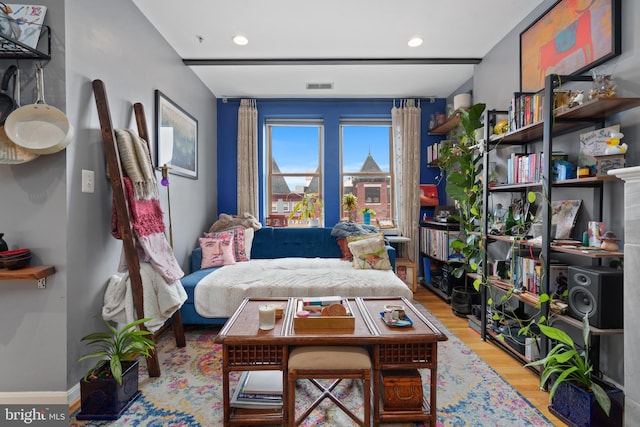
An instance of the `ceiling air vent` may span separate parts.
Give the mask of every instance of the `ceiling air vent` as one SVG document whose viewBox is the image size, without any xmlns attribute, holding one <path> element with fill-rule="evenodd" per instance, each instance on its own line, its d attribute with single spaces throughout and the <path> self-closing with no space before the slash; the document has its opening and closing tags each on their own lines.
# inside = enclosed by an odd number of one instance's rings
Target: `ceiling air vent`
<svg viewBox="0 0 640 427">
<path fill-rule="evenodd" d="M 306 89 L 310 90 L 327 89 L 333 89 L 333 83 L 306 83 Z"/>
</svg>

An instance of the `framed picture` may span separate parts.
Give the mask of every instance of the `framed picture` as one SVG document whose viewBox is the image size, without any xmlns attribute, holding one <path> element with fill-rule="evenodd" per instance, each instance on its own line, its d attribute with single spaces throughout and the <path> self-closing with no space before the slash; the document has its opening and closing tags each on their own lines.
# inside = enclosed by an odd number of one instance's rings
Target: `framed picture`
<svg viewBox="0 0 640 427">
<path fill-rule="evenodd" d="M 396 274 L 414 293 L 417 289 L 417 275 L 416 264 L 405 258 L 397 258 L 396 261 Z"/>
<path fill-rule="evenodd" d="M 437 206 L 439 203 L 437 186 L 434 184 L 420 184 L 420 206 Z"/>
<path fill-rule="evenodd" d="M 576 221 L 578 212 L 582 202 L 582 200 L 560 200 L 560 201 L 551 201 L 552 218 L 551 225 L 556 227 L 554 239 L 570 239 L 572 231 Z"/>
<path fill-rule="evenodd" d="M 379 219 L 377 220 L 378 226 L 379 228 L 383 229 L 387 229 L 394 228 L 395 226 L 393 220 L 389 219 Z"/>
<path fill-rule="evenodd" d="M 570 75 L 582 73 L 620 54 L 621 50 L 620 6 L 621 0 L 559 0 L 539 18 L 520 34 L 520 92 L 536 92 L 544 87 L 544 79 L 548 74 Z"/>
<path fill-rule="evenodd" d="M 168 165 L 170 173 L 194 179 L 198 178 L 198 124 L 197 120 L 157 89 L 155 93 L 156 151 L 157 166 Z"/>
</svg>

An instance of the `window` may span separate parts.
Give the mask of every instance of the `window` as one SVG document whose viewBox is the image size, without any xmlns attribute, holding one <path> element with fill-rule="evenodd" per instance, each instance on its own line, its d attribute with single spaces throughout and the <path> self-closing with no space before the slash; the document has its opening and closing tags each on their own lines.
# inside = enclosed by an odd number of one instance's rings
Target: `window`
<svg viewBox="0 0 640 427">
<path fill-rule="evenodd" d="M 268 172 L 268 193 L 266 199 L 272 215 L 288 215 L 293 211 L 296 204 L 302 200 L 305 194 L 313 195 L 312 200 L 322 199 L 323 195 L 322 184 L 322 169 L 323 126 L 321 121 L 297 120 L 268 120 L 266 124 L 266 147 L 267 159 L 271 159 L 267 166 Z M 301 217 L 299 210 L 292 220 L 288 221 L 288 226 L 307 226 L 309 219 L 323 219 L 321 207 L 310 212 L 308 218 Z"/>
<path fill-rule="evenodd" d="M 393 219 L 393 195 L 391 191 L 393 179 L 391 120 L 343 120 L 340 125 L 341 151 L 341 197 L 345 194 L 354 193 L 358 199 L 358 212 L 366 206 L 373 209 L 376 213 L 376 220 Z M 344 210 L 341 215 L 343 219 L 347 219 L 348 213 Z M 360 213 L 357 221 L 362 221 Z"/>
</svg>

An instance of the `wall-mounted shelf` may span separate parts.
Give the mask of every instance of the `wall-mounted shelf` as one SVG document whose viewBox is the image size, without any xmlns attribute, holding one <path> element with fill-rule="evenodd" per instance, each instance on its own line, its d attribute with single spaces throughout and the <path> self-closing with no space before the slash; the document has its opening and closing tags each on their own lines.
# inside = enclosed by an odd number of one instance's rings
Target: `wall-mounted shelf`
<svg viewBox="0 0 640 427">
<path fill-rule="evenodd" d="M 445 135 L 459 124 L 460 124 L 461 120 L 458 114 L 454 114 L 446 119 L 444 123 L 429 129 L 428 134 L 431 135 Z"/>
<path fill-rule="evenodd" d="M 46 277 L 53 275 L 55 272 L 55 267 L 51 266 L 30 266 L 20 269 L 13 270 L 5 269 L 0 269 L 0 280 L 29 280 L 36 281 L 38 285 L 38 288 L 46 289 Z"/>
<path fill-rule="evenodd" d="M 30 47 L 20 42 L 10 38 L 4 35 L 0 34 L 0 59 L 30 59 L 51 60 L 51 34 L 50 27 L 46 25 L 42 25 L 40 39 L 46 36 L 46 52 L 41 51 Z"/>
</svg>

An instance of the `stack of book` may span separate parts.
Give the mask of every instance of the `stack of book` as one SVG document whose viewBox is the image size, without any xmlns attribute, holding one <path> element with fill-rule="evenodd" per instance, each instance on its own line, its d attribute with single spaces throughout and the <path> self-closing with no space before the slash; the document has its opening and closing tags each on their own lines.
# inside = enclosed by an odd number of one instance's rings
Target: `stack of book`
<svg viewBox="0 0 640 427">
<path fill-rule="evenodd" d="M 253 409 L 280 409 L 282 406 L 283 375 L 282 371 L 276 370 L 268 370 L 264 371 L 244 371 L 241 376 L 231 400 L 230 406 L 234 408 Z"/>
</svg>

